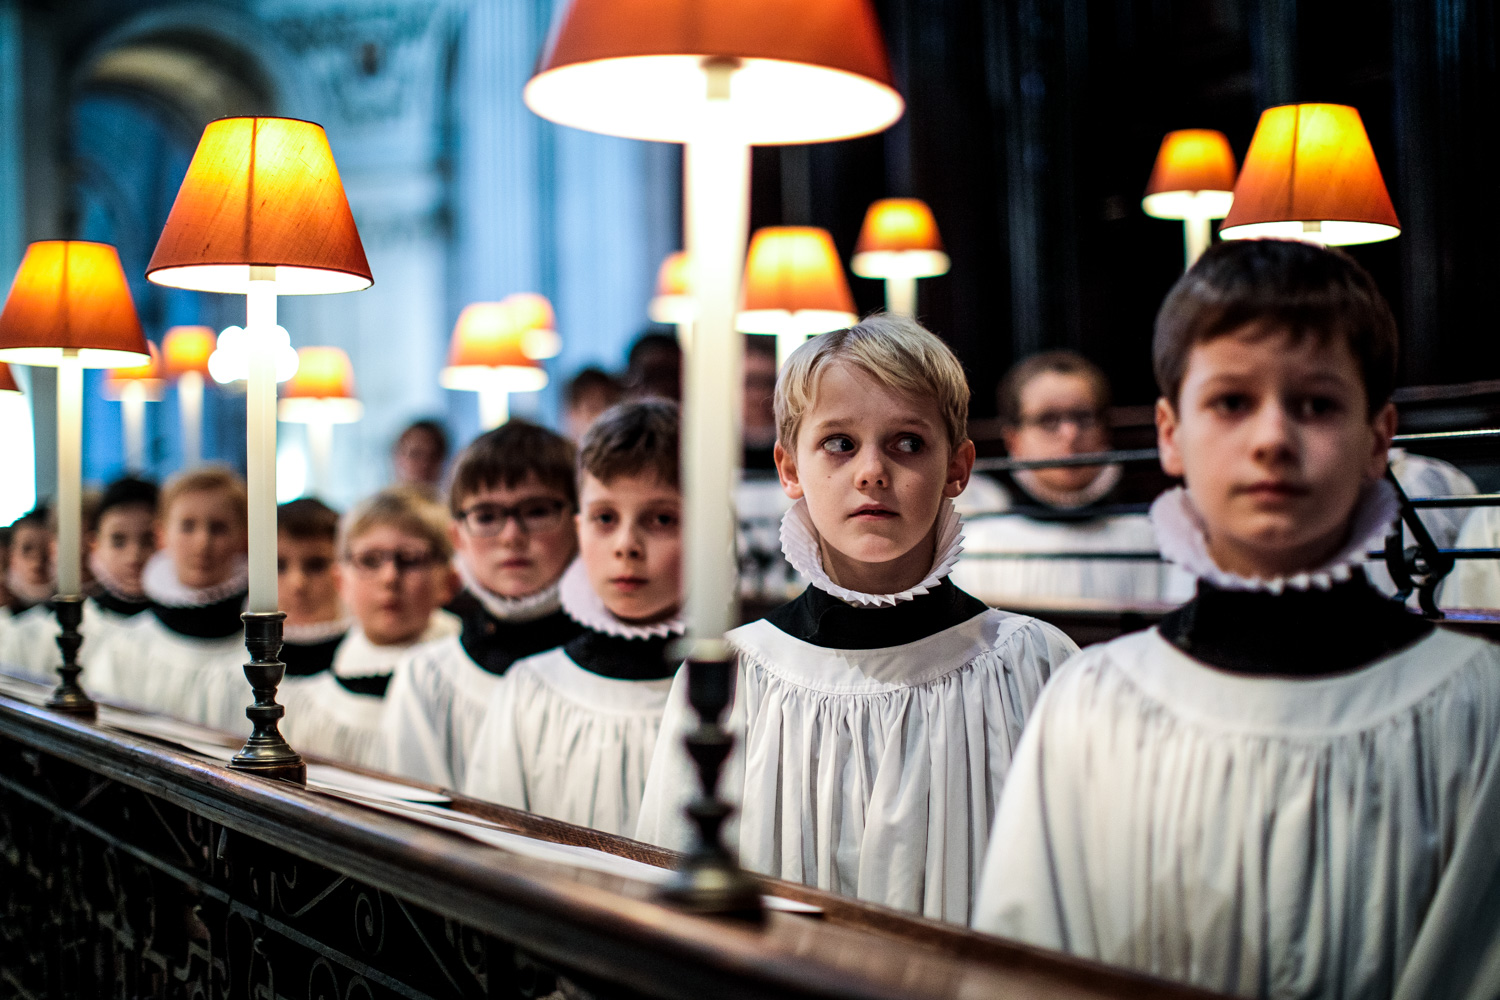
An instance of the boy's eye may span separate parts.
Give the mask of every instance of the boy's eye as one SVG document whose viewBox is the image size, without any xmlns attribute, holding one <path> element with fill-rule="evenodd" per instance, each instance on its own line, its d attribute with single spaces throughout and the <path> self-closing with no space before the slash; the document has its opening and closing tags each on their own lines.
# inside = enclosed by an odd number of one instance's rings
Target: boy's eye
<svg viewBox="0 0 1500 1000">
<path fill-rule="evenodd" d="M 1314 396 L 1296 400 L 1293 406 L 1293 412 L 1301 419 L 1314 419 L 1328 416 L 1341 412 L 1342 407 L 1338 399 L 1328 396 Z"/>
<path fill-rule="evenodd" d="M 1249 411 L 1251 407 L 1251 402 L 1248 395 L 1236 393 L 1226 393 L 1211 400 L 1209 405 L 1211 409 L 1220 414 L 1226 416 L 1243 414 Z"/>
<path fill-rule="evenodd" d="M 599 526 L 608 528 L 614 526 L 618 521 L 618 517 L 616 513 L 612 511 L 600 511 L 591 515 L 591 520 Z"/>
<path fill-rule="evenodd" d="M 825 439 L 822 443 L 823 450 L 830 453 L 847 453 L 854 450 L 854 443 L 848 436 L 836 435 Z"/>
<path fill-rule="evenodd" d="M 915 454 L 923 450 L 925 443 L 920 436 L 913 434 L 902 434 L 896 439 L 895 446 L 896 450 L 904 453 Z"/>
<path fill-rule="evenodd" d="M 679 516 L 674 512 L 659 512 L 650 516 L 648 520 L 648 526 L 653 529 L 662 530 L 675 529 L 679 523 Z"/>
</svg>

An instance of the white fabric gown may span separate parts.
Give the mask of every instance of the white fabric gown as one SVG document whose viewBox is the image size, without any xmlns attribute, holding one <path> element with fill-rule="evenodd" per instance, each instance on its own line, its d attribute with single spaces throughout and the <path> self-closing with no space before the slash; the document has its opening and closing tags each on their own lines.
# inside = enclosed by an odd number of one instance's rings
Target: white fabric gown
<svg viewBox="0 0 1500 1000">
<path fill-rule="evenodd" d="M 182 635 L 165 627 L 151 611 L 130 618 L 112 631 L 98 647 L 88 667 L 86 689 L 97 697 L 198 723 L 210 724 L 209 697 L 227 663 L 242 664 L 248 658 L 242 630 L 222 638 L 199 638 Z"/>
<path fill-rule="evenodd" d="M 386 734 L 385 767 L 392 773 L 447 788 L 462 788 L 469 753 L 500 675 L 488 672 L 467 655 L 457 634 L 416 646 L 398 661 L 384 703 L 382 727 Z"/>
<path fill-rule="evenodd" d="M 1455 561 L 1455 567 L 1439 588 L 1440 604 L 1447 608 L 1484 609 L 1500 609 L 1500 559 L 1461 559 Z M 1454 545 L 1459 548 L 1500 548 L 1500 508 L 1492 507 L 1473 508 Z"/>
<path fill-rule="evenodd" d="M 56 642 L 59 630 L 54 612 L 43 605 L 37 605 L 11 619 L 0 633 L 0 670 L 41 683 L 52 683 L 59 679 L 56 671 L 61 662 L 61 653 Z M 79 664 L 86 672 L 79 677 L 86 690 L 92 690 L 91 679 L 88 669 L 111 634 L 118 628 L 136 619 L 139 615 L 125 615 L 100 607 L 93 599 L 84 600 L 79 630 L 84 639 L 78 653 Z"/>
<path fill-rule="evenodd" d="M 973 922 L 979 929 L 1232 994 L 1282 998 L 1493 997 L 1500 970 L 1500 705 L 1500 647 L 1443 630 L 1353 673 L 1311 680 L 1240 676 L 1189 659 L 1153 629 L 1085 650 L 1055 677 L 1036 708 L 1014 762 L 996 821 Z"/>
<path fill-rule="evenodd" d="M 645 783 L 672 680 L 624 680 L 594 674 L 575 663 L 561 648 L 519 661 L 494 686 L 485 718 L 473 745 L 463 789 L 465 794 L 613 834 L 633 836 Z"/>
</svg>

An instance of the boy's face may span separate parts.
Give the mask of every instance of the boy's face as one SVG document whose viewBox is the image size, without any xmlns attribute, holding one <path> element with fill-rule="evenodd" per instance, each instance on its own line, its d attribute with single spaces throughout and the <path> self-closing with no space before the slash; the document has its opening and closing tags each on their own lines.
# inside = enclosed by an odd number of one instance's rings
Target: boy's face
<svg viewBox="0 0 1500 1000">
<path fill-rule="evenodd" d="M 1108 436 L 1100 406 L 1091 381 L 1083 375 L 1048 371 L 1035 376 L 1023 386 L 1020 395 L 1020 424 L 1003 432 L 1010 457 L 1026 460 L 1058 458 L 1101 451 L 1108 447 Z M 1087 487 L 1099 473 L 1099 466 L 1038 468 L 1032 472 L 1043 485 L 1061 491 L 1075 491 Z"/>
<path fill-rule="evenodd" d="M 312 624 L 334 620 L 340 617 L 339 578 L 334 539 L 324 538 L 298 539 L 278 530 L 278 606 L 287 613 L 286 623 L 292 625 Z"/>
<path fill-rule="evenodd" d="M 957 450 L 951 449 L 938 406 L 934 400 L 910 398 L 892 391 L 856 367 L 836 362 L 822 372 L 815 387 L 813 404 L 804 415 L 792 454 L 779 441 L 774 451 L 784 491 L 793 499 L 805 498 L 811 518 L 822 539 L 824 566 L 836 583 L 866 592 L 884 593 L 917 583 L 931 567 L 938 512 L 944 497 L 956 497 L 967 484 L 974 460 L 974 446 L 966 440 Z"/>
<path fill-rule="evenodd" d="M 394 525 L 377 524 L 349 541 L 345 568 L 341 575 L 343 599 L 371 641 L 378 645 L 399 645 L 411 643 L 424 633 L 433 611 L 450 600 L 456 588 L 456 577 L 449 563 L 433 550 L 431 543 Z"/>
<path fill-rule="evenodd" d="M 156 539 L 154 511 L 146 505 L 136 504 L 113 507 L 100 516 L 98 530 L 92 544 L 93 558 L 101 564 L 117 586 L 127 595 L 133 596 L 142 593 L 141 575 L 146 563 L 156 550 Z"/>
<path fill-rule="evenodd" d="M 1361 371 L 1347 343 L 1334 337 L 1321 344 L 1311 335 L 1296 342 L 1288 333 L 1248 327 L 1195 346 L 1190 353 L 1176 408 L 1159 399 L 1156 413 L 1163 470 L 1186 479 L 1194 505 L 1206 523 L 1209 551 L 1221 569 L 1253 577 L 1278 577 L 1318 567 L 1345 542 L 1351 515 L 1364 485 L 1383 475 L 1396 422 L 1395 406 L 1388 404 L 1370 419 Z"/>
<path fill-rule="evenodd" d="M 525 597 L 543 590 L 557 581 L 577 552 L 577 539 L 570 502 L 560 490 L 544 485 L 532 474 L 513 487 L 497 486 L 484 489 L 463 499 L 460 508 L 464 515 L 453 524 L 454 546 L 478 581 L 497 595 L 508 598 Z"/>
<path fill-rule="evenodd" d="M 17 528 L 13 531 L 10 561 L 10 570 L 14 579 L 38 592 L 52 585 L 52 535 L 45 527 L 34 523 L 28 523 Z"/>
<path fill-rule="evenodd" d="M 160 545 L 170 553 L 179 581 L 189 588 L 207 588 L 223 583 L 233 574 L 236 558 L 247 552 L 247 525 L 234 500 L 226 491 L 214 489 L 185 493 L 176 498 L 166 512 L 160 531 Z"/>
<path fill-rule="evenodd" d="M 398 441 L 393 451 L 393 461 L 397 481 L 425 485 L 437 485 L 441 479 L 444 461 L 442 445 L 431 432 L 418 429 L 406 432 Z"/>
<path fill-rule="evenodd" d="M 654 472 L 647 471 L 634 475 L 619 475 L 606 484 L 585 472 L 580 483 L 580 512 L 577 516 L 581 556 L 593 588 L 613 615 L 631 623 L 650 623 L 670 618 L 681 606 L 681 490 L 663 483 Z"/>
</svg>

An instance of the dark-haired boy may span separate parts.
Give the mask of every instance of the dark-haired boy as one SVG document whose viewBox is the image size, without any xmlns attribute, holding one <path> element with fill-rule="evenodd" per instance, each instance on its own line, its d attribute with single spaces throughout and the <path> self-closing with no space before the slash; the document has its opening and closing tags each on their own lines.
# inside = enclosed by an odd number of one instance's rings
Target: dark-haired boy
<svg viewBox="0 0 1500 1000">
<path fill-rule="evenodd" d="M 1152 629 L 1085 650 L 1054 676 L 1028 723 L 998 810 L 973 923 L 982 929 L 1232 994 L 1267 997 L 1493 997 L 1500 943 L 1500 647 L 1432 626 L 1371 588 L 1361 568 L 1364 553 L 1383 539 L 1397 510 L 1383 471 L 1397 416 L 1390 403 L 1397 355 L 1395 321 L 1369 275 L 1344 254 L 1309 245 L 1269 240 L 1216 245 L 1173 287 L 1158 316 L 1154 346 L 1162 466 L 1187 481 L 1152 507 L 1164 554 L 1198 577 L 1197 597 Z"/>
<path fill-rule="evenodd" d="M 39 503 L 35 508 L 18 518 L 11 526 L 11 539 L 6 566 L 6 583 L 10 596 L 8 607 L 12 615 L 18 615 L 26 610 L 51 598 L 55 588 L 52 561 L 53 534 L 49 526 L 49 507 Z"/>
<path fill-rule="evenodd" d="M 462 786 L 469 750 L 496 680 L 517 660 L 563 645 L 582 631 L 561 609 L 557 584 L 578 549 L 573 517 L 577 507 L 573 445 L 552 431 L 522 420 L 513 420 L 477 438 L 460 456 L 453 472 L 449 500 L 456 564 L 464 589 L 448 608 L 463 620 L 461 635 L 418 646 L 397 664 L 386 698 L 387 764 L 393 772 L 455 789 Z"/>
<path fill-rule="evenodd" d="M 580 556 L 565 573 L 559 589 L 563 610 L 586 631 L 562 647 L 518 662 L 496 685 L 471 753 L 464 789 L 465 793 L 613 834 L 632 834 L 675 667 L 667 658 L 668 642 L 681 634 L 681 509 L 678 408 L 670 401 L 646 400 L 622 404 L 605 412 L 584 436 L 578 461 Z"/>
<path fill-rule="evenodd" d="M 127 476 L 110 484 L 103 493 L 86 497 L 84 505 L 84 543 L 88 553 L 85 578 L 94 581 L 89 599 L 85 602 L 79 630 L 86 638 L 78 653 L 80 664 L 86 668 L 95 654 L 116 628 L 133 620 L 150 606 L 140 581 L 144 566 L 156 549 L 155 520 L 158 491 L 153 483 Z M 52 680 L 61 655 L 56 643 L 58 629 L 52 605 L 46 601 L 17 616 L 0 639 L 0 665 L 43 682 Z"/>
</svg>

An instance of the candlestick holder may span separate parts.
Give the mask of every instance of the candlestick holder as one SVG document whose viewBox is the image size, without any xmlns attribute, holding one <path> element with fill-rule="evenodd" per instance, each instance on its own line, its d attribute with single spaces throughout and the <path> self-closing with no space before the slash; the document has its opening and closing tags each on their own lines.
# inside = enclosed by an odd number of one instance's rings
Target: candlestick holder
<svg viewBox="0 0 1500 1000">
<path fill-rule="evenodd" d="M 54 612 L 60 628 L 56 641 L 63 659 L 57 670 L 61 680 L 46 705 L 50 710 L 91 719 L 97 715 L 97 706 L 77 681 L 81 669 L 76 656 L 84 638 L 78 630 L 81 622 L 84 597 L 78 596 L 56 596 L 54 600 Z"/>
<path fill-rule="evenodd" d="M 279 612 L 248 612 L 240 615 L 245 626 L 246 644 L 252 660 L 244 665 L 244 673 L 251 686 L 255 701 L 245 712 L 254 729 L 244 746 L 230 762 L 230 767 L 265 777 L 306 785 L 306 765 L 302 758 L 287 742 L 279 730 L 277 722 L 286 711 L 275 699 L 277 689 L 284 676 L 286 666 L 277 658 L 283 644 L 283 623 L 287 614 Z"/>
<path fill-rule="evenodd" d="M 763 916 L 759 887 L 738 865 L 733 854 L 723 842 L 723 825 L 735 808 L 717 796 L 722 768 L 733 746 L 734 738 L 719 722 L 732 697 L 736 665 L 733 654 L 726 651 L 712 658 L 692 658 L 687 663 L 689 701 L 699 716 L 699 725 L 685 737 L 685 745 L 697 768 L 701 792 L 684 810 L 696 827 L 696 842 L 673 878 L 663 890 L 664 899 L 679 908 L 702 914 L 724 915 L 759 921 Z"/>
</svg>

